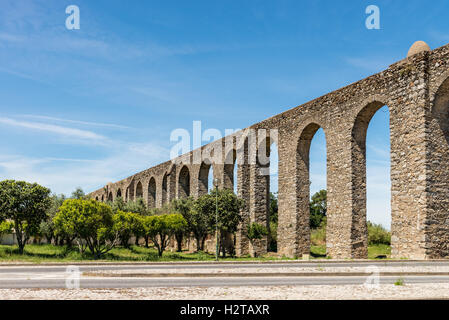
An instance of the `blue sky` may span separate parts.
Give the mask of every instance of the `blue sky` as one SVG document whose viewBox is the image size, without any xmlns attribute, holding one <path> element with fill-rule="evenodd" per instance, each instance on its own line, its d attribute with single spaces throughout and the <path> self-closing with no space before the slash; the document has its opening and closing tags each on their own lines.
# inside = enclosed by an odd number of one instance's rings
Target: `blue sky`
<svg viewBox="0 0 449 320">
<path fill-rule="evenodd" d="M 449 42 L 449 26 L 447 20 L 449 5 L 447 1 L 383 1 L 164 1 L 47 0 L 42 1 L 2 0 L 0 4 L 0 108 L 0 177 L 36 181 L 51 188 L 55 192 L 68 194 L 79 185 L 88 192 L 101 187 L 108 181 L 115 181 L 169 159 L 170 133 L 177 128 L 191 129 L 193 120 L 201 120 L 203 129 L 243 128 L 382 70 L 392 63 L 405 57 L 408 49 L 415 40 L 425 40 L 433 49 Z M 389 226 L 388 162 L 388 114 L 381 111 L 374 118 L 368 133 L 368 216 L 372 220 Z M 324 135 L 319 133 L 313 142 L 311 154 L 312 192 L 325 187 Z M 365 25 L 365 8 L 371 4 L 378 5 L 381 15 L 381 30 L 366 30 Z M 65 8 L 72 3 L 80 8 L 81 30 L 65 29 Z"/>
</svg>

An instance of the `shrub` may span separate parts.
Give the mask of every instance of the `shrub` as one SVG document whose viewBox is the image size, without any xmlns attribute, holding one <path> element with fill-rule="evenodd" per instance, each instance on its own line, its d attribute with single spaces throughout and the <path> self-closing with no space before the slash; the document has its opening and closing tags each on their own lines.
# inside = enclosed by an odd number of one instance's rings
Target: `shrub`
<svg viewBox="0 0 449 320">
<path fill-rule="evenodd" d="M 119 239 L 118 234 L 113 232 L 113 216 L 111 207 L 106 204 L 93 200 L 71 199 L 65 201 L 53 219 L 57 234 L 61 233 L 76 237 L 79 249 L 82 254 L 87 246 L 96 259 L 113 248 Z"/>
<path fill-rule="evenodd" d="M 256 241 L 262 239 L 263 237 L 268 235 L 268 231 L 266 227 L 264 225 L 254 222 L 252 224 L 248 225 L 247 230 L 247 236 L 253 246 Z M 254 250 L 253 255 L 256 256 L 256 252 Z"/>
<path fill-rule="evenodd" d="M 134 235 L 139 236 L 141 232 L 140 231 L 142 227 L 142 221 L 139 214 L 130 212 L 126 212 L 118 210 L 113 216 L 112 221 L 113 219 L 113 232 L 118 235 L 122 246 L 129 247 L 129 242 L 130 238 Z"/>
<path fill-rule="evenodd" d="M 382 225 L 378 224 L 371 223 L 370 221 L 367 222 L 368 234 L 368 244 L 370 245 L 379 244 L 383 244 L 390 245 L 391 243 L 391 233 L 385 229 Z"/>
<path fill-rule="evenodd" d="M 4 221 L 0 223 L 0 236 L 7 234 L 9 234 L 13 232 L 14 228 L 14 223 L 10 221 Z"/>
<path fill-rule="evenodd" d="M 152 241 L 157 248 L 159 257 L 161 257 L 168 243 L 170 237 L 181 230 L 185 230 L 187 226 L 187 221 L 183 218 L 181 214 L 169 214 L 167 215 L 151 216 L 147 216 L 143 218 L 145 233 Z"/>
</svg>

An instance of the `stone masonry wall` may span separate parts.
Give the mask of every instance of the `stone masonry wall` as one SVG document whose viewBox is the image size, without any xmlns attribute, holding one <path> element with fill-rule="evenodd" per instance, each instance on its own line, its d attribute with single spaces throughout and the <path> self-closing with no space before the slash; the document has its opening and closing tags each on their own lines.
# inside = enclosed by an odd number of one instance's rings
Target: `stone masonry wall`
<svg viewBox="0 0 449 320">
<path fill-rule="evenodd" d="M 392 65 L 386 70 L 258 123 L 246 129 L 211 143 L 189 153 L 92 192 L 90 196 L 99 200 L 115 199 L 119 190 L 128 200 L 137 197 L 139 182 L 143 187 L 143 197 L 147 202 L 154 197 L 153 189 L 148 193 L 150 178 L 156 181 L 155 206 L 185 195 L 186 173 L 188 172 L 190 195 L 196 197 L 207 192 L 206 178 L 210 167 L 214 168 L 214 177 L 220 180 L 220 188 L 231 188 L 237 183 L 237 194 L 247 202 L 242 214 L 244 221 L 236 235 L 236 254 L 243 255 L 256 251 L 259 255 L 267 252 L 267 238 L 252 248 L 245 236 L 246 226 L 253 221 L 268 223 L 269 179 L 265 174 L 270 164 L 259 161 L 250 164 L 248 153 L 251 148 L 262 148 L 264 141 L 249 142 L 245 135 L 248 129 L 278 129 L 279 172 L 278 183 L 279 211 L 278 254 L 298 258 L 310 252 L 309 203 L 309 148 L 314 134 L 320 127 L 325 131 L 327 154 L 327 185 L 328 197 L 327 254 L 333 258 L 367 258 L 366 199 L 366 134 L 369 123 L 375 112 L 384 105 L 388 106 L 390 114 L 391 170 L 392 257 L 411 258 L 421 259 L 449 257 L 449 44 L 433 51 L 422 51 Z M 231 164 L 216 163 L 213 156 L 203 163 L 192 164 L 195 153 L 220 154 L 224 157 L 234 154 Z M 238 166 L 237 178 L 233 176 L 234 165 Z M 232 141 L 231 151 L 225 141 Z M 236 150 L 244 150 L 236 157 Z"/>
</svg>

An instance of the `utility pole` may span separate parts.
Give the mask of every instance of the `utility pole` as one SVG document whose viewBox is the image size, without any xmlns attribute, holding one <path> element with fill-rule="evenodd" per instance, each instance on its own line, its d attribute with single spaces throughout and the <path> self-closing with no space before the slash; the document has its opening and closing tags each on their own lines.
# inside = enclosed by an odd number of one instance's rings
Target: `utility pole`
<svg viewBox="0 0 449 320">
<path fill-rule="evenodd" d="M 217 178 L 215 178 L 214 181 L 215 190 L 216 194 L 216 232 L 216 261 L 218 261 L 219 251 L 219 245 L 218 226 L 218 182 L 219 182 Z"/>
</svg>

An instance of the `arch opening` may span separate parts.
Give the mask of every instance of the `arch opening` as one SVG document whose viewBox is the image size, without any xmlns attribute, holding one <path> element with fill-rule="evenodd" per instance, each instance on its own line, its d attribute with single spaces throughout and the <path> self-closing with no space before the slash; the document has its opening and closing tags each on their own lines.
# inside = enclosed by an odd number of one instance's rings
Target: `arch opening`
<svg viewBox="0 0 449 320">
<path fill-rule="evenodd" d="M 302 230 L 302 236 L 304 240 L 299 245 L 299 252 L 305 253 L 309 253 L 313 256 L 318 257 L 326 256 L 327 200 L 326 180 L 327 180 L 327 150 L 326 136 L 324 131 L 318 123 L 312 123 L 305 127 L 299 139 L 297 147 L 296 175 L 297 210 L 299 226 Z"/>
<path fill-rule="evenodd" d="M 190 174 L 189 170 L 187 166 L 183 166 L 181 170 L 180 170 L 178 182 L 178 198 L 185 198 L 190 196 Z"/>
<path fill-rule="evenodd" d="M 167 190 L 168 184 L 168 180 L 167 173 L 165 173 L 163 177 L 162 184 L 161 201 L 162 205 L 168 203 L 168 194 Z"/>
<path fill-rule="evenodd" d="M 212 166 L 210 163 L 202 162 L 200 166 L 198 180 L 199 178 L 198 184 L 199 182 L 198 191 L 198 196 L 200 196 L 208 193 L 209 191 L 209 187 L 213 187 L 213 178 L 210 182 L 210 175 L 213 171 Z"/>
<path fill-rule="evenodd" d="M 152 177 L 149 182 L 148 187 L 148 200 L 147 198 L 148 204 L 148 208 L 155 208 L 156 206 L 156 182 L 154 177 Z"/>
<path fill-rule="evenodd" d="M 117 198 L 120 197 L 122 197 L 122 194 L 121 189 L 118 189 L 116 196 L 117 194 Z"/>
<path fill-rule="evenodd" d="M 367 105 L 359 112 L 354 125 L 352 135 L 353 139 L 352 158 L 352 163 L 353 172 L 352 177 L 354 185 L 359 186 L 354 190 L 353 199 L 353 217 L 351 238 L 353 242 L 362 244 L 353 248 L 353 256 L 365 258 L 368 256 L 368 246 L 374 246 L 383 245 L 388 246 L 384 255 L 390 255 L 390 241 L 388 235 L 392 227 L 391 204 L 391 168 L 390 151 L 391 147 L 390 122 L 390 115 L 388 106 L 381 102 L 376 101 Z M 386 235 L 379 240 L 374 240 L 370 235 L 376 229 Z"/>
<path fill-rule="evenodd" d="M 279 160 L 278 147 L 277 142 L 271 139 L 269 149 L 269 169 L 268 194 L 268 229 L 269 233 L 268 238 L 268 252 L 277 252 L 277 239 L 278 217 L 278 176 Z"/>
<path fill-rule="evenodd" d="M 142 183 L 140 181 L 137 183 L 136 190 L 136 197 L 135 201 L 136 200 L 140 198 L 143 198 L 143 190 Z"/>
</svg>

